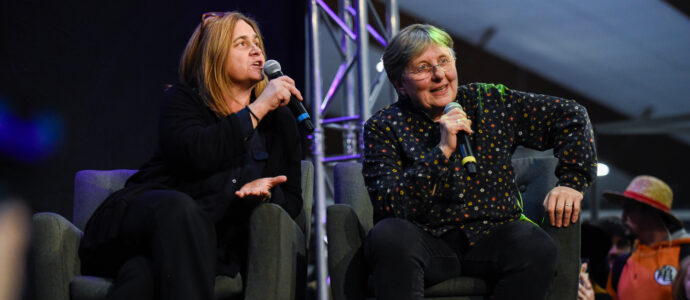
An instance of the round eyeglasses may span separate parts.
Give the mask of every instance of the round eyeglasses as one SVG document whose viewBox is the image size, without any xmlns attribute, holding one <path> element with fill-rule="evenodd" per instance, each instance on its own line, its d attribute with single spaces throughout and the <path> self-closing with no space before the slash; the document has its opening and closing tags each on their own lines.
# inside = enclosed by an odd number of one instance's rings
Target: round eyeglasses
<svg viewBox="0 0 690 300">
<path fill-rule="evenodd" d="M 415 80 L 422 80 L 431 77 L 437 67 L 444 72 L 444 73 L 448 71 L 453 64 L 454 60 L 447 57 L 442 57 L 435 66 L 428 63 L 421 63 L 418 65 L 413 67 L 409 72 L 410 77 Z"/>
</svg>

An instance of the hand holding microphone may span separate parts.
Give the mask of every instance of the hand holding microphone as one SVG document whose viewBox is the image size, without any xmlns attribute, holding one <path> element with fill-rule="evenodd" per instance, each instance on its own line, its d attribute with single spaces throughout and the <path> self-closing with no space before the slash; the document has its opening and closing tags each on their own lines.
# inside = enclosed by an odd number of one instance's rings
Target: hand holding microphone
<svg viewBox="0 0 690 300">
<path fill-rule="evenodd" d="M 261 100 L 262 104 L 270 111 L 277 109 L 279 107 L 289 105 L 289 103 L 294 97 L 297 102 L 302 98 L 300 91 L 296 88 L 294 80 L 286 75 L 275 80 L 269 81 L 262 93 L 257 100 Z"/>
<path fill-rule="evenodd" d="M 441 141 L 439 145 L 445 156 L 449 157 L 458 147 L 462 158 L 462 163 L 466 170 L 471 176 L 477 173 L 476 163 L 476 159 L 473 154 L 472 147 L 467 134 L 472 134 L 471 123 L 462 109 L 461 105 L 456 102 L 449 102 L 444 109 L 444 114 L 439 122 L 441 126 Z"/>
<path fill-rule="evenodd" d="M 295 116 L 298 122 L 303 125 L 307 132 L 312 132 L 314 128 L 309 115 L 300 100 L 296 99 L 295 95 L 299 95 L 301 100 L 301 95 L 298 90 L 297 92 L 291 91 L 292 95 L 289 95 L 289 100 L 288 105 Z M 264 68 L 264 72 L 269 80 L 278 79 L 285 77 L 281 70 L 281 66 L 277 61 L 273 60 L 269 60 L 265 62 Z M 294 87 L 294 81 L 290 79 L 293 89 Z"/>
</svg>

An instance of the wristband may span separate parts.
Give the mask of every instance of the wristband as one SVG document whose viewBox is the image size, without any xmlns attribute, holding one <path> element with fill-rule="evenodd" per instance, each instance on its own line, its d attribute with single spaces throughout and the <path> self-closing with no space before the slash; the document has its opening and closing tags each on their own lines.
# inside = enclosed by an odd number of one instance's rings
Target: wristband
<svg viewBox="0 0 690 300">
<path fill-rule="evenodd" d="M 249 112 L 252 117 L 256 119 L 257 123 L 261 121 L 253 112 L 249 107 L 250 106 L 246 106 L 247 111 Z"/>
</svg>

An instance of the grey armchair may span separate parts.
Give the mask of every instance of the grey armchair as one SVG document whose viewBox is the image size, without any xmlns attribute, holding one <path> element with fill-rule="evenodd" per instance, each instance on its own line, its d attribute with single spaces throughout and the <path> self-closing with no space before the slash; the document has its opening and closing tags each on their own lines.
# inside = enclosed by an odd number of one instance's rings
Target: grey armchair
<svg viewBox="0 0 690 300">
<path fill-rule="evenodd" d="M 215 294 L 217 299 L 247 299 L 303 299 L 306 287 L 307 246 L 310 233 L 310 224 L 313 199 L 313 165 L 308 161 L 301 161 L 303 208 L 299 216 L 294 221 L 280 206 L 273 204 L 262 204 L 255 209 L 250 217 L 249 250 L 247 278 L 220 276 L 216 277 Z M 74 225 L 56 213 L 36 213 L 33 218 L 33 251 L 35 266 L 33 281 L 36 300 L 87 300 L 103 299 L 112 285 L 112 279 L 81 275 L 79 258 L 77 253 L 83 229 L 89 217 L 101 202 L 111 193 L 121 188 L 135 170 L 119 170 L 101 171 L 85 170 L 77 173 L 75 180 L 74 209 Z M 246 280 L 246 290 L 243 290 L 243 280 Z"/>
<path fill-rule="evenodd" d="M 334 199 L 337 204 L 327 207 L 328 260 L 333 300 L 374 298 L 373 286 L 370 282 L 370 271 L 363 255 L 362 246 L 368 232 L 373 226 L 373 212 L 361 172 L 362 168 L 361 163 L 338 163 L 334 170 Z M 557 161 L 553 156 L 532 156 L 521 158 L 514 158 L 512 162 L 516 173 L 517 183 L 523 198 L 525 213 L 530 219 L 539 223 L 544 215 L 543 201 L 546 194 L 556 184 L 557 178 L 553 175 Z M 548 298 L 554 300 L 575 299 L 577 294 L 580 248 L 580 226 L 579 222 L 566 228 L 556 228 L 546 224 L 541 225 L 557 243 L 559 250 L 559 257 L 555 281 Z M 424 295 L 428 299 L 488 299 L 488 285 L 480 278 L 460 277 L 450 279 L 427 288 Z"/>
</svg>

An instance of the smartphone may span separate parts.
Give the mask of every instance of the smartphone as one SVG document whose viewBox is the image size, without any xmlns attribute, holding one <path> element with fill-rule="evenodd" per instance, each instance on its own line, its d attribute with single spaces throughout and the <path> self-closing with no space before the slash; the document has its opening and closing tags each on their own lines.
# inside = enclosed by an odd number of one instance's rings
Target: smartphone
<svg viewBox="0 0 690 300">
<path fill-rule="evenodd" d="M 586 273 L 588 272 L 588 268 L 589 260 L 588 258 L 582 258 L 581 260 L 580 269 L 580 273 Z"/>
<path fill-rule="evenodd" d="M 588 272 L 589 259 L 587 258 L 583 258 L 581 259 L 580 270 L 580 274 L 587 274 Z M 580 284 L 583 284 L 582 280 L 580 278 Z"/>
</svg>

